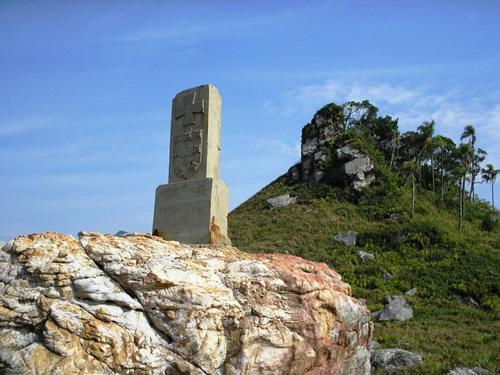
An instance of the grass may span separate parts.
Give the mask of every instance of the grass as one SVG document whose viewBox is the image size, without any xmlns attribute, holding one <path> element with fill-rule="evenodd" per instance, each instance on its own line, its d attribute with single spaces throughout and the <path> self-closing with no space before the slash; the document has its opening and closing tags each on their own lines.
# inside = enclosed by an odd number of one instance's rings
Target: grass
<svg viewBox="0 0 500 375">
<path fill-rule="evenodd" d="M 416 286 L 418 295 L 407 298 L 414 310 L 415 318 L 406 322 L 375 323 L 374 339 L 380 342 L 382 347 L 397 347 L 422 354 L 424 361 L 423 366 L 406 373 L 413 374 L 442 374 L 454 367 L 482 367 L 494 373 L 500 372 L 499 358 L 500 348 L 499 331 L 500 232 L 498 228 L 490 232 L 481 230 L 481 219 L 469 208 L 470 216 L 461 230 L 457 230 L 457 219 L 450 200 L 443 202 L 434 193 L 423 190 L 418 192 L 416 214 L 412 219 L 409 214 L 410 190 L 404 187 L 395 187 L 385 190 L 374 188 L 372 193 L 353 202 L 345 199 L 341 191 L 325 184 L 289 184 L 285 177 L 281 177 L 229 214 L 229 233 L 234 244 L 245 252 L 277 252 L 293 254 L 312 260 L 325 262 L 340 273 L 352 287 L 354 298 L 366 298 L 368 307 L 373 311 L 380 309 L 385 295 L 402 293 Z M 357 231 L 360 242 L 355 248 L 333 244 L 332 238 L 336 233 L 347 230 Z M 265 199 L 289 192 L 299 198 L 297 204 L 270 210 Z M 359 249 L 373 253 L 376 260 L 363 265 L 356 254 Z M 481 304 L 480 308 L 472 308 L 462 302 L 462 297 L 472 297 Z M 398 214 L 401 222 L 393 223 L 388 220 L 390 214 Z M 381 278 L 387 271 L 394 276 L 390 281 Z M 394 240 L 399 233 L 407 239 L 401 243 Z M 478 206 L 474 212 L 484 212 L 484 207 Z"/>
</svg>

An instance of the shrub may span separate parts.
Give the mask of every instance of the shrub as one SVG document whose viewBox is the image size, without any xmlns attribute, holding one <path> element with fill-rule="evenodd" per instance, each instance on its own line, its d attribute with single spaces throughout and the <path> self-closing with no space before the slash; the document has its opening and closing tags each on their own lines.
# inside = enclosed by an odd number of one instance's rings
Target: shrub
<svg viewBox="0 0 500 375">
<path fill-rule="evenodd" d="M 498 223 L 497 222 L 493 215 L 490 213 L 486 213 L 482 219 L 481 222 L 481 229 L 485 231 L 491 232 L 492 231 L 496 228 Z"/>
</svg>

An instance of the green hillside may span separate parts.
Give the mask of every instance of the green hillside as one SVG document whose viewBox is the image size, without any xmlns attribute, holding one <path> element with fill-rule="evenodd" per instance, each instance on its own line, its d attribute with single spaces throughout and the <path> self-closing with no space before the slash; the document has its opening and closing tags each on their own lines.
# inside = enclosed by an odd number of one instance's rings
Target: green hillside
<svg viewBox="0 0 500 375">
<path fill-rule="evenodd" d="M 356 124 L 335 137 L 329 144 L 334 148 L 344 144 L 355 145 L 373 158 L 376 169 L 377 182 L 360 193 L 350 191 L 340 184 L 335 173 L 335 156 L 325 162 L 326 173 L 322 182 L 296 181 L 287 174 L 280 177 L 229 214 L 229 232 L 234 245 L 243 251 L 254 252 L 282 252 L 329 264 L 351 285 L 355 298 L 364 298 L 371 311 L 382 309 L 384 295 L 403 294 L 411 288 L 417 288 L 417 295 L 405 298 L 414 309 L 414 318 L 405 322 L 375 323 L 374 339 L 384 348 L 396 347 L 423 354 L 424 365 L 407 373 L 414 374 L 442 374 L 455 367 L 482 367 L 494 373 L 500 373 L 499 307 L 500 253 L 500 231 L 493 217 L 495 213 L 486 202 L 464 196 L 459 201 L 460 174 L 455 181 L 451 171 L 442 181 L 448 183 L 441 193 L 435 181 L 432 192 L 429 168 L 435 168 L 439 177 L 439 167 L 413 157 L 421 166 L 421 172 L 414 174 L 416 197 L 413 211 L 411 172 L 404 158 L 410 158 L 408 144 L 405 150 L 397 150 L 400 158 L 394 162 L 395 168 L 389 168 L 389 158 L 394 159 L 394 153 L 384 153 L 367 122 Z M 349 230 L 357 232 L 358 244 L 350 247 L 334 243 L 331 238 L 338 233 Z M 297 203 L 286 206 L 270 209 L 266 200 L 286 193 L 297 197 Z M 356 253 L 360 250 L 375 254 L 375 261 L 362 263 Z M 463 222 L 459 230 L 459 205 L 463 201 Z M 314 121 L 303 129 L 309 132 Z M 374 121 L 380 121 L 375 112 Z"/>
</svg>

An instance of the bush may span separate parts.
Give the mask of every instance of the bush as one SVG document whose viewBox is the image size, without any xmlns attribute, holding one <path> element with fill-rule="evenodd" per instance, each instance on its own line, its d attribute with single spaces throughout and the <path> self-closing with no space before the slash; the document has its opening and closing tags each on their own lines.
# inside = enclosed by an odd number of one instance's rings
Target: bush
<svg viewBox="0 0 500 375">
<path fill-rule="evenodd" d="M 497 222 L 493 215 L 491 213 L 487 213 L 483 218 L 481 221 L 481 229 L 485 231 L 491 232 L 492 231 L 496 228 L 498 223 Z"/>
</svg>

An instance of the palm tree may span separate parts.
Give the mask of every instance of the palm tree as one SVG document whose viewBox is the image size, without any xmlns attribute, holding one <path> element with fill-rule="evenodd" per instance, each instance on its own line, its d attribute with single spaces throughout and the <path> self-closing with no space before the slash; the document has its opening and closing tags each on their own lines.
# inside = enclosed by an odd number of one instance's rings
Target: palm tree
<svg viewBox="0 0 500 375">
<path fill-rule="evenodd" d="M 441 157 L 440 165 L 441 173 L 441 199 L 444 199 L 444 170 L 445 160 L 446 142 L 445 140 L 442 136 L 438 135 L 433 139 L 435 139 L 435 143 L 438 148 L 439 148 L 439 152 Z"/>
<path fill-rule="evenodd" d="M 461 136 L 460 140 L 463 140 L 467 138 L 469 139 L 469 143 L 472 145 L 473 149 L 476 142 L 476 133 L 475 129 L 472 125 L 468 125 L 464 127 L 464 130 Z"/>
<path fill-rule="evenodd" d="M 482 177 L 485 182 L 491 184 L 491 192 L 492 196 L 491 199 L 492 207 L 495 208 L 494 199 L 494 185 L 496 178 L 497 175 L 500 171 L 500 170 L 496 169 L 495 169 L 494 165 L 490 163 L 485 166 L 487 167 L 482 169 Z"/>
<path fill-rule="evenodd" d="M 471 167 L 470 171 L 471 181 L 471 188 L 469 194 L 472 201 L 473 206 L 474 204 L 475 182 L 476 178 L 481 172 L 481 168 L 480 164 L 484 161 L 487 155 L 486 151 L 480 148 L 478 148 L 471 161 Z"/>
<path fill-rule="evenodd" d="M 390 142 L 391 152 L 391 156 L 389 168 L 391 171 L 393 166 L 395 155 L 396 150 L 399 149 L 401 141 L 401 137 L 399 132 L 397 129 L 393 134 L 393 136 Z"/>
<path fill-rule="evenodd" d="M 459 207 L 458 213 L 459 215 L 458 228 L 461 228 L 463 220 L 464 214 L 464 189 L 465 181 L 467 173 L 467 168 L 461 165 L 457 165 L 452 171 L 452 174 L 455 178 L 457 182 L 458 199 Z"/>
<path fill-rule="evenodd" d="M 416 184 L 415 177 L 419 169 L 419 164 L 414 161 L 406 161 L 403 165 L 403 169 L 405 169 L 408 173 L 411 178 L 412 184 L 412 203 L 411 216 L 413 217 L 415 212 L 416 192 Z"/>
<path fill-rule="evenodd" d="M 461 227 L 463 218 L 465 217 L 465 185 L 472 157 L 473 157 L 473 150 L 470 144 L 465 144 L 461 143 L 456 150 L 458 165 L 454 171 L 455 176 L 458 177 L 459 187 L 458 191 L 459 193 L 459 228 Z"/>
<path fill-rule="evenodd" d="M 433 177 L 433 192 L 434 190 L 434 175 L 433 144 L 433 136 L 435 128 L 435 124 L 434 120 L 423 122 L 418 128 L 418 135 L 420 147 L 419 158 L 419 166 L 423 166 L 422 165 L 428 155 L 430 155 L 432 175 Z"/>
<path fill-rule="evenodd" d="M 473 153 L 475 152 L 475 146 L 477 138 L 476 137 L 476 133 L 475 128 L 471 125 L 466 125 L 462 134 L 460 140 L 469 139 L 469 143 L 471 146 Z M 472 177 L 473 161 L 471 157 L 470 164 L 468 167 L 469 172 L 471 175 L 471 181 L 470 185 L 469 198 L 472 199 L 474 191 L 475 177 L 476 176 Z"/>
</svg>

